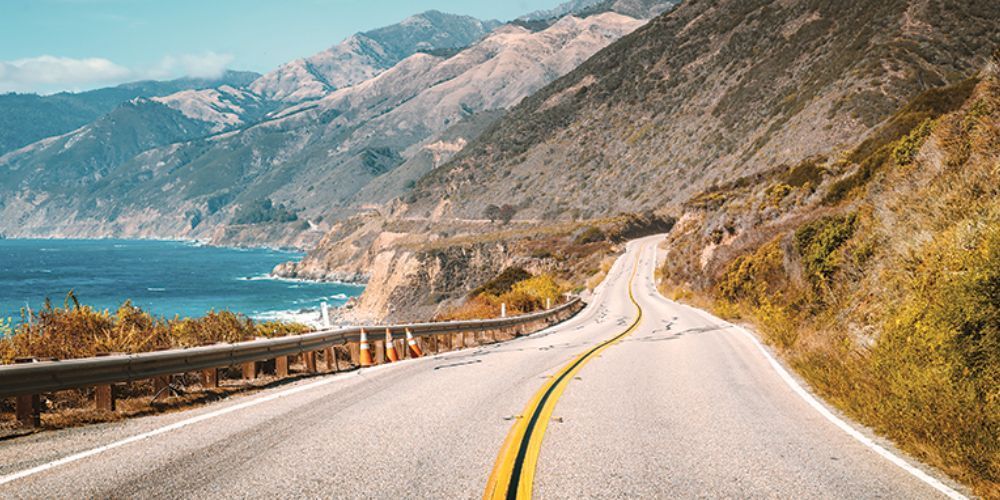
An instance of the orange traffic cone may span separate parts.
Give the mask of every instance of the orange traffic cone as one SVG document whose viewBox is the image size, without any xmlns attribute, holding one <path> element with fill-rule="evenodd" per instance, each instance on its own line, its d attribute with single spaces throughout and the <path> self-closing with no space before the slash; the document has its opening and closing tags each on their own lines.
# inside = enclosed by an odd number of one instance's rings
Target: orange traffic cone
<svg viewBox="0 0 1000 500">
<path fill-rule="evenodd" d="M 373 360 L 369 343 L 365 330 L 362 328 L 360 332 L 359 363 L 361 367 L 368 367 L 373 365 Z"/>
<path fill-rule="evenodd" d="M 385 341 L 385 351 L 386 357 L 389 362 L 397 362 L 400 358 L 396 352 L 392 336 L 391 330 L 388 328 L 386 328 Z"/>
<path fill-rule="evenodd" d="M 406 336 L 406 340 L 410 351 L 413 357 L 422 357 L 423 355 L 422 351 L 419 345 L 413 336 L 411 330 L 408 328 L 405 329 Z"/>
</svg>

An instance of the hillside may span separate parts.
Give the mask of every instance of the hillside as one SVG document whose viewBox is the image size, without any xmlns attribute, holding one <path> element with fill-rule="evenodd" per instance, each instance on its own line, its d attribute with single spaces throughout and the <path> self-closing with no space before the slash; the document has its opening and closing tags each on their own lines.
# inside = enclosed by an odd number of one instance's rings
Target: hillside
<svg viewBox="0 0 1000 500">
<path fill-rule="evenodd" d="M 0 183 L 0 230 L 12 236 L 64 236 L 189 237 L 229 244 L 259 244 L 308 245 L 322 234 L 319 229 L 370 205 L 397 198 L 427 171 L 441 164 L 506 110 L 558 77 L 569 72 L 600 49 L 642 25 L 644 21 L 608 12 L 582 19 L 568 16 L 537 32 L 514 24 L 501 27 L 460 51 L 415 53 L 371 79 L 300 104 L 277 103 L 248 91 L 226 87 L 186 92 L 136 102 L 66 136 L 43 141 L 0 158 L 0 172 L 8 173 L 9 182 Z M 240 225 L 233 215 L 239 208 L 266 200 L 286 204 L 300 215 L 294 222 L 266 221 Z M 414 28 L 423 33 L 422 22 Z"/>
<path fill-rule="evenodd" d="M 1000 282 L 1000 86 L 1000 51 L 977 77 L 922 93 L 862 141 L 827 158 L 814 158 L 721 185 L 691 199 L 665 248 L 661 273 L 667 293 L 714 309 L 720 314 L 752 323 L 823 396 L 925 461 L 936 465 L 990 499 L 1000 495 Z"/>
<path fill-rule="evenodd" d="M 147 98 L 163 96 L 186 90 L 198 90 L 227 85 L 241 88 L 260 76 L 255 73 L 228 71 L 217 79 L 201 79 L 183 78 L 170 81 L 146 81 L 123 84 L 118 86 L 77 93 L 66 92 L 43 96 L 32 94 L 0 94 L 0 155 L 28 145 L 42 139 L 63 134 L 81 127 L 114 110 L 117 106 L 136 98 Z"/>
<path fill-rule="evenodd" d="M 1000 40 L 995 24 L 1000 15 L 1000 4 L 988 1 L 893 0 L 881 2 L 688 1 L 593 57 L 576 70 L 521 103 L 450 162 L 419 182 L 408 213 L 415 216 L 476 217 L 486 204 L 512 203 L 527 217 L 552 219 L 595 216 L 665 204 L 676 205 L 708 186 L 818 154 L 827 154 L 864 136 L 907 101 L 928 88 L 953 83 L 975 71 Z"/>
<path fill-rule="evenodd" d="M 472 44 L 500 25 L 498 21 L 481 21 L 471 17 L 447 14 L 436 11 L 430 11 L 408 18 L 398 24 L 354 35 L 332 48 L 309 57 L 290 62 L 254 81 L 250 86 L 250 90 L 267 99 L 293 103 L 321 98 L 333 91 L 363 82 L 392 67 L 404 59 L 418 52 L 437 49 L 460 49 Z"/>
</svg>

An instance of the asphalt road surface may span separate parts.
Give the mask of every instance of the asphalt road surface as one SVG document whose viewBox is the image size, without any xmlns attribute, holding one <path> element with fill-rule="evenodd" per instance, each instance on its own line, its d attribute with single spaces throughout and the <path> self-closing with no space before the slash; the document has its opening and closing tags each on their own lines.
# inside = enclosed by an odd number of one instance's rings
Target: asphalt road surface
<svg viewBox="0 0 1000 500">
<path fill-rule="evenodd" d="M 955 492 L 911 465 L 901 466 L 849 433 L 804 396 L 748 333 L 696 310 L 667 301 L 656 292 L 653 277 L 658 237 L 632 241 L 588 306 L 575 319 L 537 334 L 507 342 L 343 374 L 318 377 L 188 411 L 46 433 L 0 442 L 0 498 L 203 498 L 207 497 L 334 498 L 472 498 L 530 492 L 538 498 L 636 498 L 741 497 L 824 498 L 939 498 Z"/>
</svg>

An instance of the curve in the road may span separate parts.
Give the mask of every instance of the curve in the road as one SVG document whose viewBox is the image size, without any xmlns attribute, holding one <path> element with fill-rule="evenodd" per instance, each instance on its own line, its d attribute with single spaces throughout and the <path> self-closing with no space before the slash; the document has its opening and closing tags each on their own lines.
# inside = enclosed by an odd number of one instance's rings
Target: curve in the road
<svg viewBox="0 0 1000 500">
<path fill-rule="evenodd" d="M 515 421 L 501 449 L 484 493 L 484 499 L 493 500 L 506 499 L 510 500 L 531 498 L 535 470 L 545 432 L 554 409 L 560 397 L 577 372 L 592 359 L 636 330 L 642 322 L 643 312 L 633 293 L 633 282 L 639 266 L 639 257 L 637 257 L 628 284 L 628 297 L 636 311 L 636 317 L 626 330 L 579 355 L 555 374 L 534 396 L 520 416 L 516 417 Z"/>
</svg>

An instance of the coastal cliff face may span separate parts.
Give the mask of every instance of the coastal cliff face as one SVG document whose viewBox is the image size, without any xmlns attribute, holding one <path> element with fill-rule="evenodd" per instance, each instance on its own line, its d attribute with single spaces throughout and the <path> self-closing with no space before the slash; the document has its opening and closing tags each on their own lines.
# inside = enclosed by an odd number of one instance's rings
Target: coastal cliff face
<svg viewBox="0 0 1000 500">
<path fill-rule="evenodd" d="M 550 274 L 577 291 L 583 290 L 604 272 L 626 239 L 670 230 L 674 220 L 654 213 L 622 215 L 599 220 L 555 223 L 517 222 L 506 223 L 472 220 L 435 221 L 398 219 L 395 214 L 371 214 L 342 222 L 302 261 L 286 263 L 275 267 L 274 274 L 281 277 L 367 283 L 368 287 L 353 307 L 340 311 L 344 322 L 424 321 L 462 302 L 471 291 L 495 277 L 508 267 L 520 267 L 533 274 Z M 405 210 L 405 206 L 396 206 L 395 213 Z"/>
<path fill-rule="evenodd" d="M 416 249 L 394 248 L 377 254 L 371 263 L 368 287 L 359 300 L 353 316 L 360 320 L 420 321 L 433 317 L 437 311 L 498 274 L 517 260 L 512 254 L 508 245 L 502 242 L 486 242 L 432 249 Z"/>
</svg>

